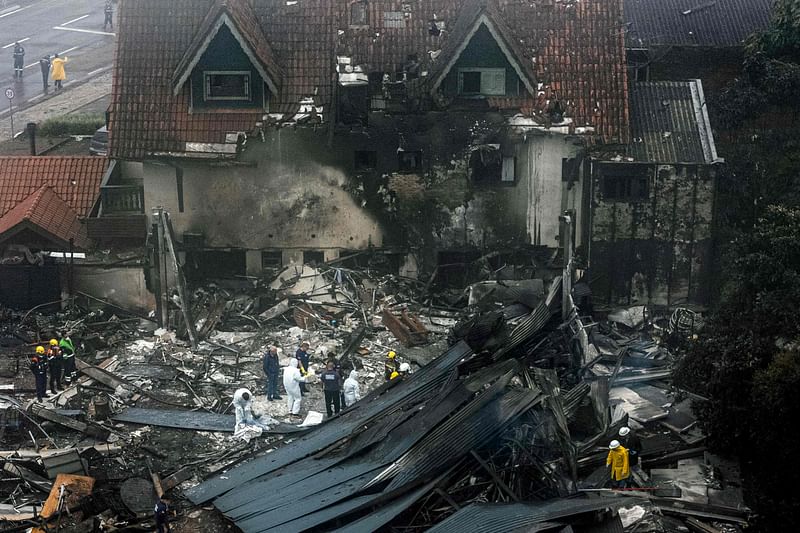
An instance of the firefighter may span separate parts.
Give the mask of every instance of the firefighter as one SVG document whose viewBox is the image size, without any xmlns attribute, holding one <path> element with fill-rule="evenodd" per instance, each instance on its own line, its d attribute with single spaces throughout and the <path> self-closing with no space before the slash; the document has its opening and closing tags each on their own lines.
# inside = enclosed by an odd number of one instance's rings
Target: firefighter
<svg viewBox="0 0 800 533">
<path fill-rule="evenodd" d="M 70 337 L 71 336 L 64 336 L 59 343 L 59 347 L 61 348 L 63 361 L 63 370 L 64 380 L 67 386 L 71 385 L 71 384 L 76 377 L 75 362 L 75 349 Z"/>
<path fill-rule="evenodd" d="M 48 365 L 50 370 L 50 378 L 49 380 L 50 390 L 52 394 L 57 394 L 60 384 L 63 390 L 63 378 L 62 374 L 63 370 L 63 362 L 61 349 L 60 349 L 58 340 L 52 338 L 49 342 L 49 347 L 46 353 Z"/>
<path fill-rule="evenodd" d="M 396 358 L 396 351 L 389 351 L 386 359 L 384 368 L 385 370 L 385 380 L 388 381 L 392 379 L 392 374 L 397 372 L 398 368 Z"/>
<path fill-rule="evenodd" d="M 43 398 L 47 398 L 50 396 L 46 394 L 47 380 L 47 366 L 48 366 L 44 346 L 37 346 L 34 355 L 30 361 L 30 367 L 35 379 L 37 401 L 41 402 Z"/>
</svg>

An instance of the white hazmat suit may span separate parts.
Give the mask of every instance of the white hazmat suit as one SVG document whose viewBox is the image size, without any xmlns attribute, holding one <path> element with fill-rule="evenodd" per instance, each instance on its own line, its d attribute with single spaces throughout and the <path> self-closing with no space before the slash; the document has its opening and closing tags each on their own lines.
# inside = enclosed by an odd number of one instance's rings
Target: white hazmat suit
<svg viewBox="0 0 800 533">
<path fill-rule="evenodd" d="M 300 387 L 300 383 L 306 382 L 306 379 L 302 376 L 298 367 L 298 361 L 295 357 L 290 360 L 289 366 L 284 368 L 283 382 L 287 395 L 287 403 L 290 413 L 296 415 L 300 413 L 302 399 Z"/>
<path fill-rule="evenodd" d="M 254 416 L 252 409 L 252 394 L 247 388 L 241 388 L 235 391 L 233 398 L 233 403 L 235 410 L 235 418 L 236 424 L 234 437 L 241 437 L 247 440 L 252 437 L 260 435 L 263 430 L 269 430 L 270 426 L 278 422 L 267 416 Z"/>
<path fill-rule="evenodd" d="M 356 370 L 352 370 L 350 373 L 348 378 L 344 381 L 343 389 L 345 404 L 348 407 L 352 405 L 357 401 L 361 399 L 359 383 L 357 381 L 358 374 Z"/>
</svg>

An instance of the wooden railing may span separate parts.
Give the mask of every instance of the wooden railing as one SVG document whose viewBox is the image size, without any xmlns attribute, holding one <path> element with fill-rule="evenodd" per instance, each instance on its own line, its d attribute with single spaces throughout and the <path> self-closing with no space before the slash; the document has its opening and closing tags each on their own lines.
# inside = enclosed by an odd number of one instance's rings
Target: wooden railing
<svg viewBox="0 0 800 533">
<path fill-rule="evenodd" d="M 102 215 L 128 214 L 135 213 L 144 213 L 144 198 L 143 187 L 139 185 L 106 185 L 101 188 L 101 195 Z"/>
</svg>

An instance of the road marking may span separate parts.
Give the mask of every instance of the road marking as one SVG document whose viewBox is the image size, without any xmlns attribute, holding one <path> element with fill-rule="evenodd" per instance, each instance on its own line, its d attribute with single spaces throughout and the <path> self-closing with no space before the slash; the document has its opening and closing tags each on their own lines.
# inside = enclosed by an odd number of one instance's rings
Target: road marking
<svg viewBox="0 0 800 533">
<path fill-rule="evenodd" d="M 0 15 L 0 18 L 3 18 L 14 14 L 27 8 L 23 7 L 16 6 L 18 9 L 4 13 L 5 14 Z"/>
<path fill-rule="evenodd" d="M 102 31 L 82 29 L 76 28 L 72 28 L 60 26 L 56 26 L 51 29 L 57 30 L 78 32 L 98 35 L 115 36 L 115 33 Z"/>
<path fill-rule="evenodd" d="M 3 14 L 16 9 L 20 8 L 20 5 L 16 4 L 15 5 L 7 7 L 1 10 L 0 9 L 0 14 Z"/>
<path fill-rule="evenodd" d="M 34 102 L 35 101 L 45 96 L 44 92 L 27 100 L 26 103 Z"/>
<path fill-rule="evenodd" d="M 73 23 L 86 18 L 89 17 L 89 13 L 85 15 L 81 16 L 61 24 L 61 26 L 66 26 Z"/>
<path fill-rule="evenodd" d="M 2 49 L 6 49 L 10 47 L 15 45 L 17 43 L 21 43 L 29 40 L 30 38 L 31 37 L 27 37 L 25 38 L 24 38 L 6 45 L 2 46 Z"/>
<path fill-rule="evenodd" d="M 79 48 L 81 46 L 75 46 L 73 47 L 63 51 L 59 52 L 59 55 L 64 55 L 75 50 Z"/>
<path fill-rule="evenodd" d="M 104 66 L 106 67 L 101 67 L 92 71 L 87 74 L 87 76 L 91 76 L 109 68 L 111 67 L 107 66 Z"/>
</svg>

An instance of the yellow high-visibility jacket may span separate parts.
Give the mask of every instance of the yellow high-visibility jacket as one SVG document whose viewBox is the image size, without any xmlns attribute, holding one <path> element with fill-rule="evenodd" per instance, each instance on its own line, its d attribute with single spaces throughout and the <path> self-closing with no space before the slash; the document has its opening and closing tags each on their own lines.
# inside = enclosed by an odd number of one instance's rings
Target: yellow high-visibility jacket
<svg viewBox="0 0 800 533">
<path fill-rule="evenodd" d="M 51 77 L 54 80 L 65 80 L 66 78 L 65 69 L 64 65 L 67 61 L 66 57 L 62 58 L 54 58 L 51 62 L 51 66 L 52 70 Z"/>
<path fill-rule="evenodd" d="M 629 457 L 628 450 L 622 446 L 620 446 L 615 449 L 611 449 L 608 454 L 606 464 L 611 466 L 611 479 L 617 481 L 626 479 L 630 476 Z"/>
</svg>

